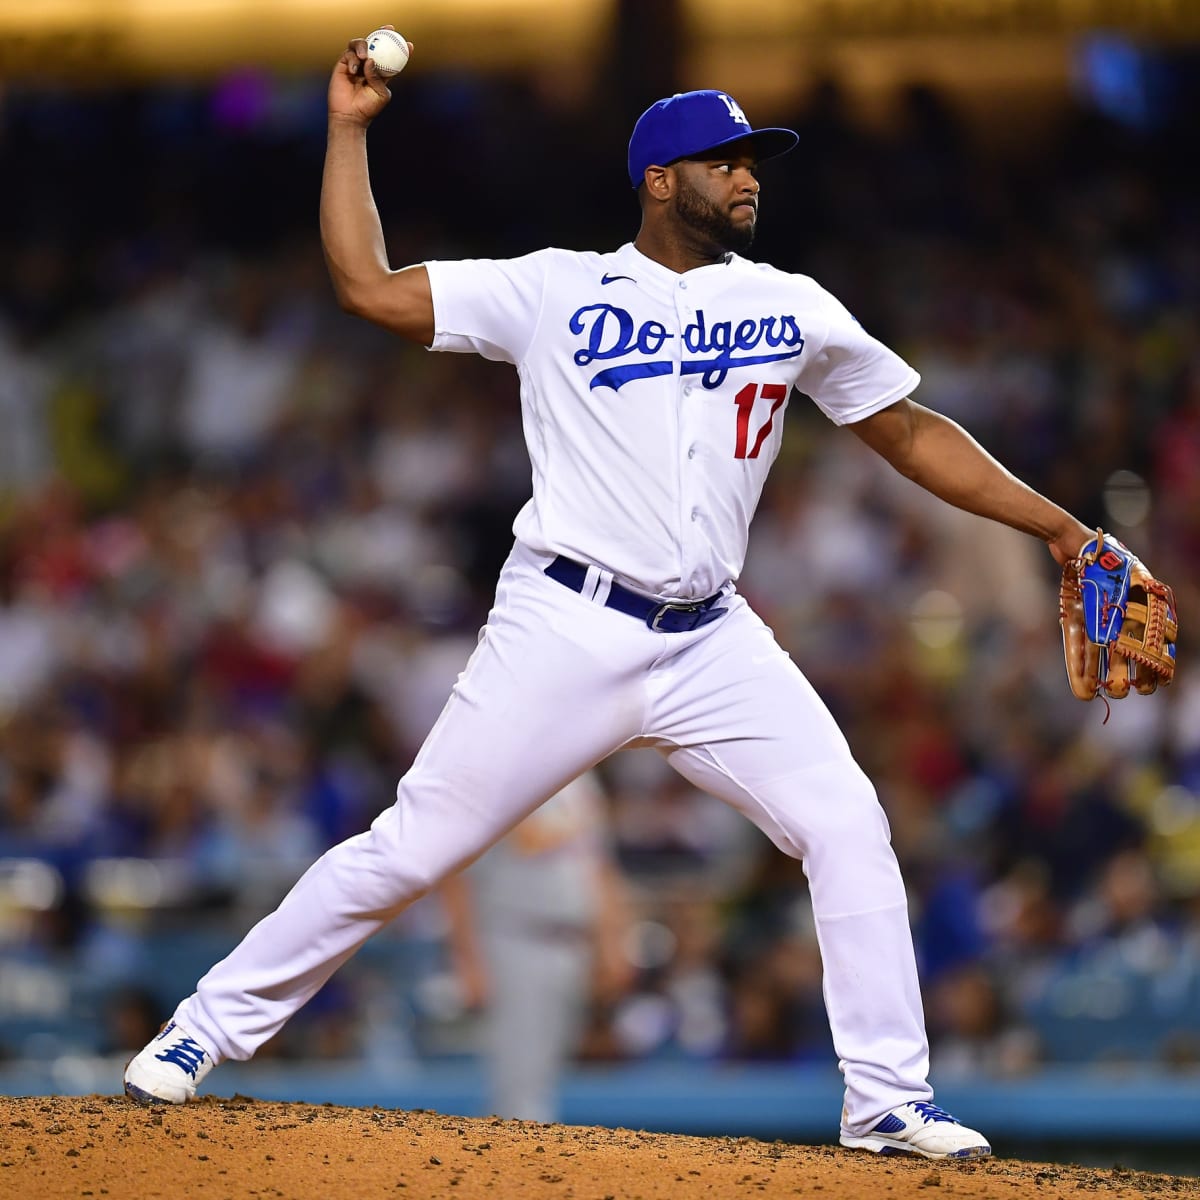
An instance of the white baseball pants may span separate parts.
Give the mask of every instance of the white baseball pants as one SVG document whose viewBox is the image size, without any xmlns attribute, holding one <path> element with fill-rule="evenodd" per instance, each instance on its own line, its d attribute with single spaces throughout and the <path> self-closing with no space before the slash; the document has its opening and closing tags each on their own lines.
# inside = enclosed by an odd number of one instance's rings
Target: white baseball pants
<svg viewBox="0 0 1200 1200">
<path fill-rule="evenodd" d="M 257 924 L 234 951 L 210 970 L 174 1014 L 219 1060 L 250 1058 L 362 943 L 405 907 L 475 857 L 565 784 L 617 749 L 633 744 L 655 744 L 681 774 L 754 820 L 783 852 L 802 859 L 809 883 L 824 971 L 823 989 L 834 1042 L 847 1088 L 843 1130 L 861 1134 L 902 1101 L 930 1098 L 927 1042 L 903 884 L 877 797 L 824 704 L 743 597 L 730 596 L 727 616 L 689 633 L 657 633 L 633 617 L 607 609 L 541 574 L 549 559 L 518 545 L 500 575 L 495 604 L 476 649 L 390 807 L 366 831 L 330 849 L 303 875 L 277 909 Z"/>
</svg>

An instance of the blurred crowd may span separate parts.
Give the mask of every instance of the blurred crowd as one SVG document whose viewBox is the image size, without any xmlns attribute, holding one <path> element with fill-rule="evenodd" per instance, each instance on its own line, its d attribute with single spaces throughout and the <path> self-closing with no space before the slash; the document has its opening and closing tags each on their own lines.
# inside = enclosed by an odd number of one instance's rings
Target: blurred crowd
<svg viewBox="0 0 1200 1200">
<path fill-rule="evenodd" d="M 0 101 L 0 767 L 0 1048 L 17 1057 L 56 1028 L 60 1046 L 114 1052 L 139 1047 L 170 1008 L 323 849 L 362 828 L 387 804 L 471 648 L 529 482 L 513 371 L 490 363 L 409 348 L 335 309 L 321 259 L 315 218 L 323 140 L 323 80 L 283 82 L 246 75 L 212 88 L 89 94 L 13 90 Z M 1058 1059 L 1200 1064 L 1200 567 L 1200 222 L 1195 159 L 1178 155 L 1172 129 L 1134 131 L 1080 105 L 1000 149 L 975 136 L 926 88 L 897 97 L 895 125 L 883 131 L 858 124 L 831 82 L 770 119 L 801 131 L 802 151 L 763 168 L 762 236 L 752 255 L 814 276 L 923 373 L 919 401 L 960 421 L 1014 472 L 1079 516 L 1123 538 L 1175 591 L 1181 616 L 1180 678 L 1154 697 L 1082 706 L 1068 693 L 1058 638 L 1056 567 L 1037 541 L 959 513 L 923 495 L 794 394 L 784 446 L 755 522 L 743 588 L 829 704 L 880 793 L 910 890 L 937 1079 L 986 1071 L 1015 1074 Z M 624 988 L 592 1005 L 581 1056 L 602 1061 L 666 1058 L 832 1061 L 804 874 L 742 819 L 671 774 L 652 751 L 634 751 L 601 765 L 608 847 L 630 895 Z M 633 236 L 637 210 L 622 179 L 626 126 L 608 113 L 517 82 L 416 75 L 371 135 L 373 176 L 395 266 L 427 258 L 517 254 L 551 243 L 608 249 Z M 368 1031 L 401 1030 L 407 1053 L 457 1053 L 470 1043 L 461 1001 L 439 953 L 445 922 L 430 898 L 362 952 L 265 1053 L 358 1055 Z"/>
</svg>

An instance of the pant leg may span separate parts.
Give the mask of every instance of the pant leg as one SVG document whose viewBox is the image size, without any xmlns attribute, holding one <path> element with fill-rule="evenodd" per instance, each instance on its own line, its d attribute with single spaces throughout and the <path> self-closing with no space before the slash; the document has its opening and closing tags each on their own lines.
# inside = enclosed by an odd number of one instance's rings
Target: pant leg
<svg viewBox="0 0 1200 1200">
<path fill-rule="evenodd" d="M 490 1112 L 503 1117 L 548 1122 L 558 1119 L 559 1089 L 563 1071 L 577 1044 L 583 1024 L 592 956 L 588 930 L 547 932 L 490 928 L 481 930 L 491 986 L 485 1029 L 484 1054 Z"/>
<path fill-rule="evenodd" d="M 862 1132 L 900 1102 L 930 1097 L 927 1043 L 904 886 L 890 841 L 890 830 L 875 793 L 827 708 L 760 619 L 738 598 L 726 618 L 659 669 L 664 677 L 653 685 L 656 702 L 653 732 L 675 746 L 667 755 L 672 765 L 696 785 L 727 801 L 754 821 L 784 853 L 802 859 L 809 884 L 823 967 L 823 990 L 834 1042 L 846 1083 L 845 1129 Z"/>
<path fill-rule="evenodd" d="M 330 849 L 299 880 L 276 910 L 258 923 L 228 957 L 213 966 L 174 1014 L 217 1058 L 247 1059 L 286 1022 L 375 931 L 448 875 L 468 863 L 538 805 L 640 730 L 644 715 L 643 689 L 648 649 L 629 618 L 591 604 L 541 574 L 536 564 L 515 552 L 500 579 L 496 603 L 477 648 L 412 767 L 398 785 L 396 803 L 375 820 L 369 830 Z"/>
</svg>

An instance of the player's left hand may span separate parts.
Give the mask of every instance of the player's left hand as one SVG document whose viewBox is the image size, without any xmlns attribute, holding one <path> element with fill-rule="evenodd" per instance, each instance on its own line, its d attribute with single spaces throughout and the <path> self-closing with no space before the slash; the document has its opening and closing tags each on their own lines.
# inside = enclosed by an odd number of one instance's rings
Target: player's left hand
<svg viewBox="0 0 1200 1200">
<path fill-rule="evenodd" d="M 1132 687 L 1141 694 L 1149 694 L 1173 681 L 1178 624 L 1173 593 L 1167 585 L 1156 579 L 1122 543 L 1098 530 L 1078 554 L 1064 563 L 1060 592 L 1060 616 L 1068 678 L 1075 696 L 1089 701 L 1102 691 L 1108 698 L 1123 699 Z"/>
<path fill-rule="evenodd" d="M 1094 531 L 1073 518 L 1070 526 L 1048 541 L 1048 547 L 1057 564 L 1062 567 L 1075 558 L 1080 553 L 1080 547 L 1085 545 L 1094 535 Z"/>
</svg>

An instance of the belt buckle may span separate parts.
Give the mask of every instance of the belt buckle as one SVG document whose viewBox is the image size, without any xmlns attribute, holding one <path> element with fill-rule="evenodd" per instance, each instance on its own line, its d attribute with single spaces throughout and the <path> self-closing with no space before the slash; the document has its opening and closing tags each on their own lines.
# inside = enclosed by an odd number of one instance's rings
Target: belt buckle
<svg viewBox="0 0 1200 1200">
<path fill-rule="evenodd" d="M 669 612 L 676 612 L 696 614 L 702 612 L 704 608 L 704 601 L 699 602 L 666 602 L 660 605 L 647 619 L 647 623 L 652 631 L 660 631 L 660 623 Z"/>
</svg>

